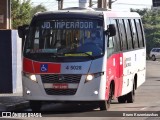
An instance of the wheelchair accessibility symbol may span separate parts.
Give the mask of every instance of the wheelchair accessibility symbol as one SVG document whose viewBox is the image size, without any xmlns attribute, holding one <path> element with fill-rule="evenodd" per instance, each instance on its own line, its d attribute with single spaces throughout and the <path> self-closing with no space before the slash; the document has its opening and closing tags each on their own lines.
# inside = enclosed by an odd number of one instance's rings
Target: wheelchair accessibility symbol
<svg viewBox="0 0 160 120">
<path fill-rule="evenodd" d="M 40 71 L 43 72 L 47 72 L 48 70 L 48 64 L 41 64 Z"/>
</svg>

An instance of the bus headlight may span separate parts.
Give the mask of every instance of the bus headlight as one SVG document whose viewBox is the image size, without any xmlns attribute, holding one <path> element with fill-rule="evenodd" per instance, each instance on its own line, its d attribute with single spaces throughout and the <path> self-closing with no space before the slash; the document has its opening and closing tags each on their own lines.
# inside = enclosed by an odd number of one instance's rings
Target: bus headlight
<svg viewBox="0 0 160 120">
<path fill-rule="evenodd" d="M 36 77 L 37 76 L 33 74 L 23 73 L 24 76 L 35 82 L 37 82 Z"/>
<path fill-rule="evenodd" d="M 35 75 L 31 75 L 29 76 L 31 80 L 36 81 L 36 76 Z"/>
<path fill-rule="evenodd" d="M 86 82 L 88 82 L 94 79 L 95 78 L 99 77 L 105 74 L 103 73 L 105 72 L 97 72 L 99 73 L 88 74 L 86 77 L 85 83 Z"/>
<path fill-rule="evenodd" d="M 94 77 L 94 76 L 90 74 L 88 75 L 87 75 L 86 79 L 87 81 L 91 81 Z"/>
</svg>

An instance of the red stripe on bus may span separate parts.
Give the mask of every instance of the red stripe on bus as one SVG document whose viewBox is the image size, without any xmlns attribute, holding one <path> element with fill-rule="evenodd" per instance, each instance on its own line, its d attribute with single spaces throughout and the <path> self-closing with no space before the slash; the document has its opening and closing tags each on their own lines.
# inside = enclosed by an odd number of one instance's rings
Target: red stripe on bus
<svg viewBox="0 0 160 120">
<path fill-rule="evenodd" d="M 29 73 L 34 73 L 33 67 L 32 64 L 32 60 L 25 58 L 23 58 L 23 71 Z"/>
<path fill-rule="evenodd" d="M 60 73 L 61 71 L 61 64 L 50 63 L 42 62 L 34 62 L 36 61 L 33 62 L 34 66 L 35 73 L 48 73 L 46 74 L 51 73 L 51 74 L 54 73 Z M 47 64 L 48 67 L 46 71 L 42 72 L 44 71 L 41 71 L 41 65 L 43 64 Z"/>
<path fill-rule="evenodd" d="M 52 63 L 40 62 L 35 61 L 25 58 L 23 58 L 23 70 L 24 72 L 36 74 L 47 73 L 47 74 L 49 73 L 53 74 L 51 73 L 60 73 L 61 71 L 61 64 Z M 41 71 L 41 65 L 42 65 L 45 64 L 47 65 L 47 70 L 45 72 Z"/>
</svg>

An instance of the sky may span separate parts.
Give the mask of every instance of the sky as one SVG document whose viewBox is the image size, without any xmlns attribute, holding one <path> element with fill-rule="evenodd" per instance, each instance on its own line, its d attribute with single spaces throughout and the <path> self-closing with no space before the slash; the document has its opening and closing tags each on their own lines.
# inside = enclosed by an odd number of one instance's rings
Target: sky
<svg viewBox="0 0 160 120">
<path fill-rule="evenodd" d="M 151 8 L 152 4 L 152 0 L 118 0 L 112 4 L 112 9 L 115 10 L 125 11 L 129 11 L 130 8 L 136 9 Z M 44 5 L 47 9 L 48 10 L 52 11 L 53 10 L 57 10 L 58 8 L 58 2 L 55 0 L 31 0 L 32 4 L 32 5 L 36 6 L 36 5 L 40 4 Z M 78 7 L 78 0 L 64 0 L 64 8 L 69 7 Z M 95 4 L 94 6 L 96 7 L 97 5 Z M 94 0 L 92 1 L 96 1 L 98 0 Z"/>
</svg>

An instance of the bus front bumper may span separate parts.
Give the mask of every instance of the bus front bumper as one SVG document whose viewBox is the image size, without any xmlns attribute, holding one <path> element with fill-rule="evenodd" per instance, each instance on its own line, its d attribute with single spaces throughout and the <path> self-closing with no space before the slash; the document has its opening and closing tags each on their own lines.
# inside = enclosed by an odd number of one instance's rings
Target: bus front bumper
<svg viewBox="0 0 160 120">
<path fill-rule="evenodd" d="M 102 82 L 99 81 L 104 79 L 103 76 L 96 78 L 91 81 L 86 83 L 85 80 L 86 76 L 83 76 L 81 79 L 80 83 L 79 83 L 76 91 L 74 95 L 51 95 L 47 94 L 47 93 L 44 87 L 46 86 L 41 82 L 41 81 L 40 77 L 37 77 L 39 81 L 35 82 L 31 80 L 26 77 L 23 76 L 23 95 L 26 100 L 31 100 L 48 101 L 94 101 L 105 100 L 105 94 L 106 90 L 103 88 L 106 88 L 105 84 Z"/>
</svg>

